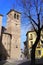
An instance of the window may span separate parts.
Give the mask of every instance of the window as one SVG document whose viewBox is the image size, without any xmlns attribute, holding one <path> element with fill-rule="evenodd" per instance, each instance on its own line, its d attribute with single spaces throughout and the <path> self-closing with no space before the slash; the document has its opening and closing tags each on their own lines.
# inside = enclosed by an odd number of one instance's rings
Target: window
<svg viewBox="0 0 43 65">
<path fill-rule="evenodd" d="M 19 19 L 19 15 L 17 15 L 17 19 Z"/>
<path fill-rule="evenodd" d="M 17 44 L 16 47 L 17 48 L 18 48 Z"/>
<path fill-rule="evenodd" d="M 16 14 L 14 14 L 14 18 L 16 18 Z"/>
<path fill-rule="evenodd" d="M 41 50 L 38 50 L 39 55 L 41 55 Z"/>
<path fill-rule="evenodd" d="M 17 14 L 18 15 L 14 14 L 14 18 L 19 19 L 19 15 Z"/>
<path fill-rule="evenodd" d="M 32 34 L 30 34 L 30 40 L 34 39 L 33 38 Z"/>
</svg>

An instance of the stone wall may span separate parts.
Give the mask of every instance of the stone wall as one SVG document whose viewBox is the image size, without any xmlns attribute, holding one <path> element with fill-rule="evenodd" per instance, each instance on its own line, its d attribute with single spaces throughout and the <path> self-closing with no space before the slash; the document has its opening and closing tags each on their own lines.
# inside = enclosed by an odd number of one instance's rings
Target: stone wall
<svg viewBox="0 0 43 65">
<path fill-rule="evenodd" d="M 8 33 L 4 33 L 3 35 L 2 33 L 2 44 L 4 48 L 4 50 L 2 47 L 2 50 L 5 57 L 6 55 L 6 58 L 10 58 L 11 52 L 11 37 Z"/>
</svg>

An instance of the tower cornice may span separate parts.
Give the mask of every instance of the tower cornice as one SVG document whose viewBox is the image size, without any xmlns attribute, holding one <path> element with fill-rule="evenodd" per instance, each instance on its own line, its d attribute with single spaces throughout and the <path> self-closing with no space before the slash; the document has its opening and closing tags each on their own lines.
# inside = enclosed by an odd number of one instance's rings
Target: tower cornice
<svg viewBox="0 0 43 65">
<path fill-rule="evenodd" d="M 7 13 L 7 15 L 11 12 L 13 11 L 18 13 L 21 14 L 21 13 L 13 9 L 9 9 L 11 10 Z"/>
</svg>

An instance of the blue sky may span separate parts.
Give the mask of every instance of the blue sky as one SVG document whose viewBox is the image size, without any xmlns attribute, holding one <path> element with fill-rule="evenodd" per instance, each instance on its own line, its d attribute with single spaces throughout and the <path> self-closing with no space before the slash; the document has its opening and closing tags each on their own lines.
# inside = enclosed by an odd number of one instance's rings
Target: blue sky
<svg viewBox="0 0 43 65">
<path fill-rule="evenodd" d="M 3 14 L 4 15 L 2 23 L 3 26 L 6 26 L 6 18 L 7 20 L 6 14 L 10 9 L 14 8 L 16 10 L 21 12 L 22 13 L 22 9 L 23 10 L 21 6 L 19 8 L 19 6 L 16 0 L 1 0 L 0 3 L 0 14 Z M 25 21 L 26 19 L 23 20 L 22 17 L 23 16 L 21 13 L 21 48 L 24 48 L 23 42 L 26 40 L 26 36 L 25 36 L 28 29 L 27 28 L 25 25 L 25 23 L 23 21 L 27 22 Z M 19 3 L 19 0 L 18 1 Z"/>
</svg>

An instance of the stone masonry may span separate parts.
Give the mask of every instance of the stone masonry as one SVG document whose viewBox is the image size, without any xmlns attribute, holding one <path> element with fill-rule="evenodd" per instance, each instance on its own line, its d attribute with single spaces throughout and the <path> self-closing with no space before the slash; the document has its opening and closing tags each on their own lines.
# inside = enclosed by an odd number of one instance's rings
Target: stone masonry
<svg viewBox="0 0 43 65">
<path fill-rule="evenodd" d="M 4 56 L 4 58 L 6 58 L 6 56 L 7 56 L 7 59 L 15 59 L 15 60 L 19 60 L 20 59 L 20 15 L 22 14 L 14 10 L 11 10 L 7 13 L 7 25 L 4 31 L 4 29 L 2 29 L 3 32 L 2 32 L 2 43 L 6 51 L 7 51 L 7 54 L 6 54 L 6 52 L 3 50 L 3 53 L 2 56 Z M 1 35 L 1 29 L 2 27 L 1 27 L 1 23 L 2 23 L 2 16 L 0 16 L 0 35 Z M 8 55 L 8 56 L 7 55 Z"/>
<path fill-rule="evenodd" d="M 7 30 L 10 34 L 11 32 L 12 37 L 11 44 L 11 58 L 19 59 L 20 55 L 20 13 L 13 10 L 11 10 L 11 11 L 7 13 Z M 17 18 L 18 15 L 18 20 Z"/>
</svg>

